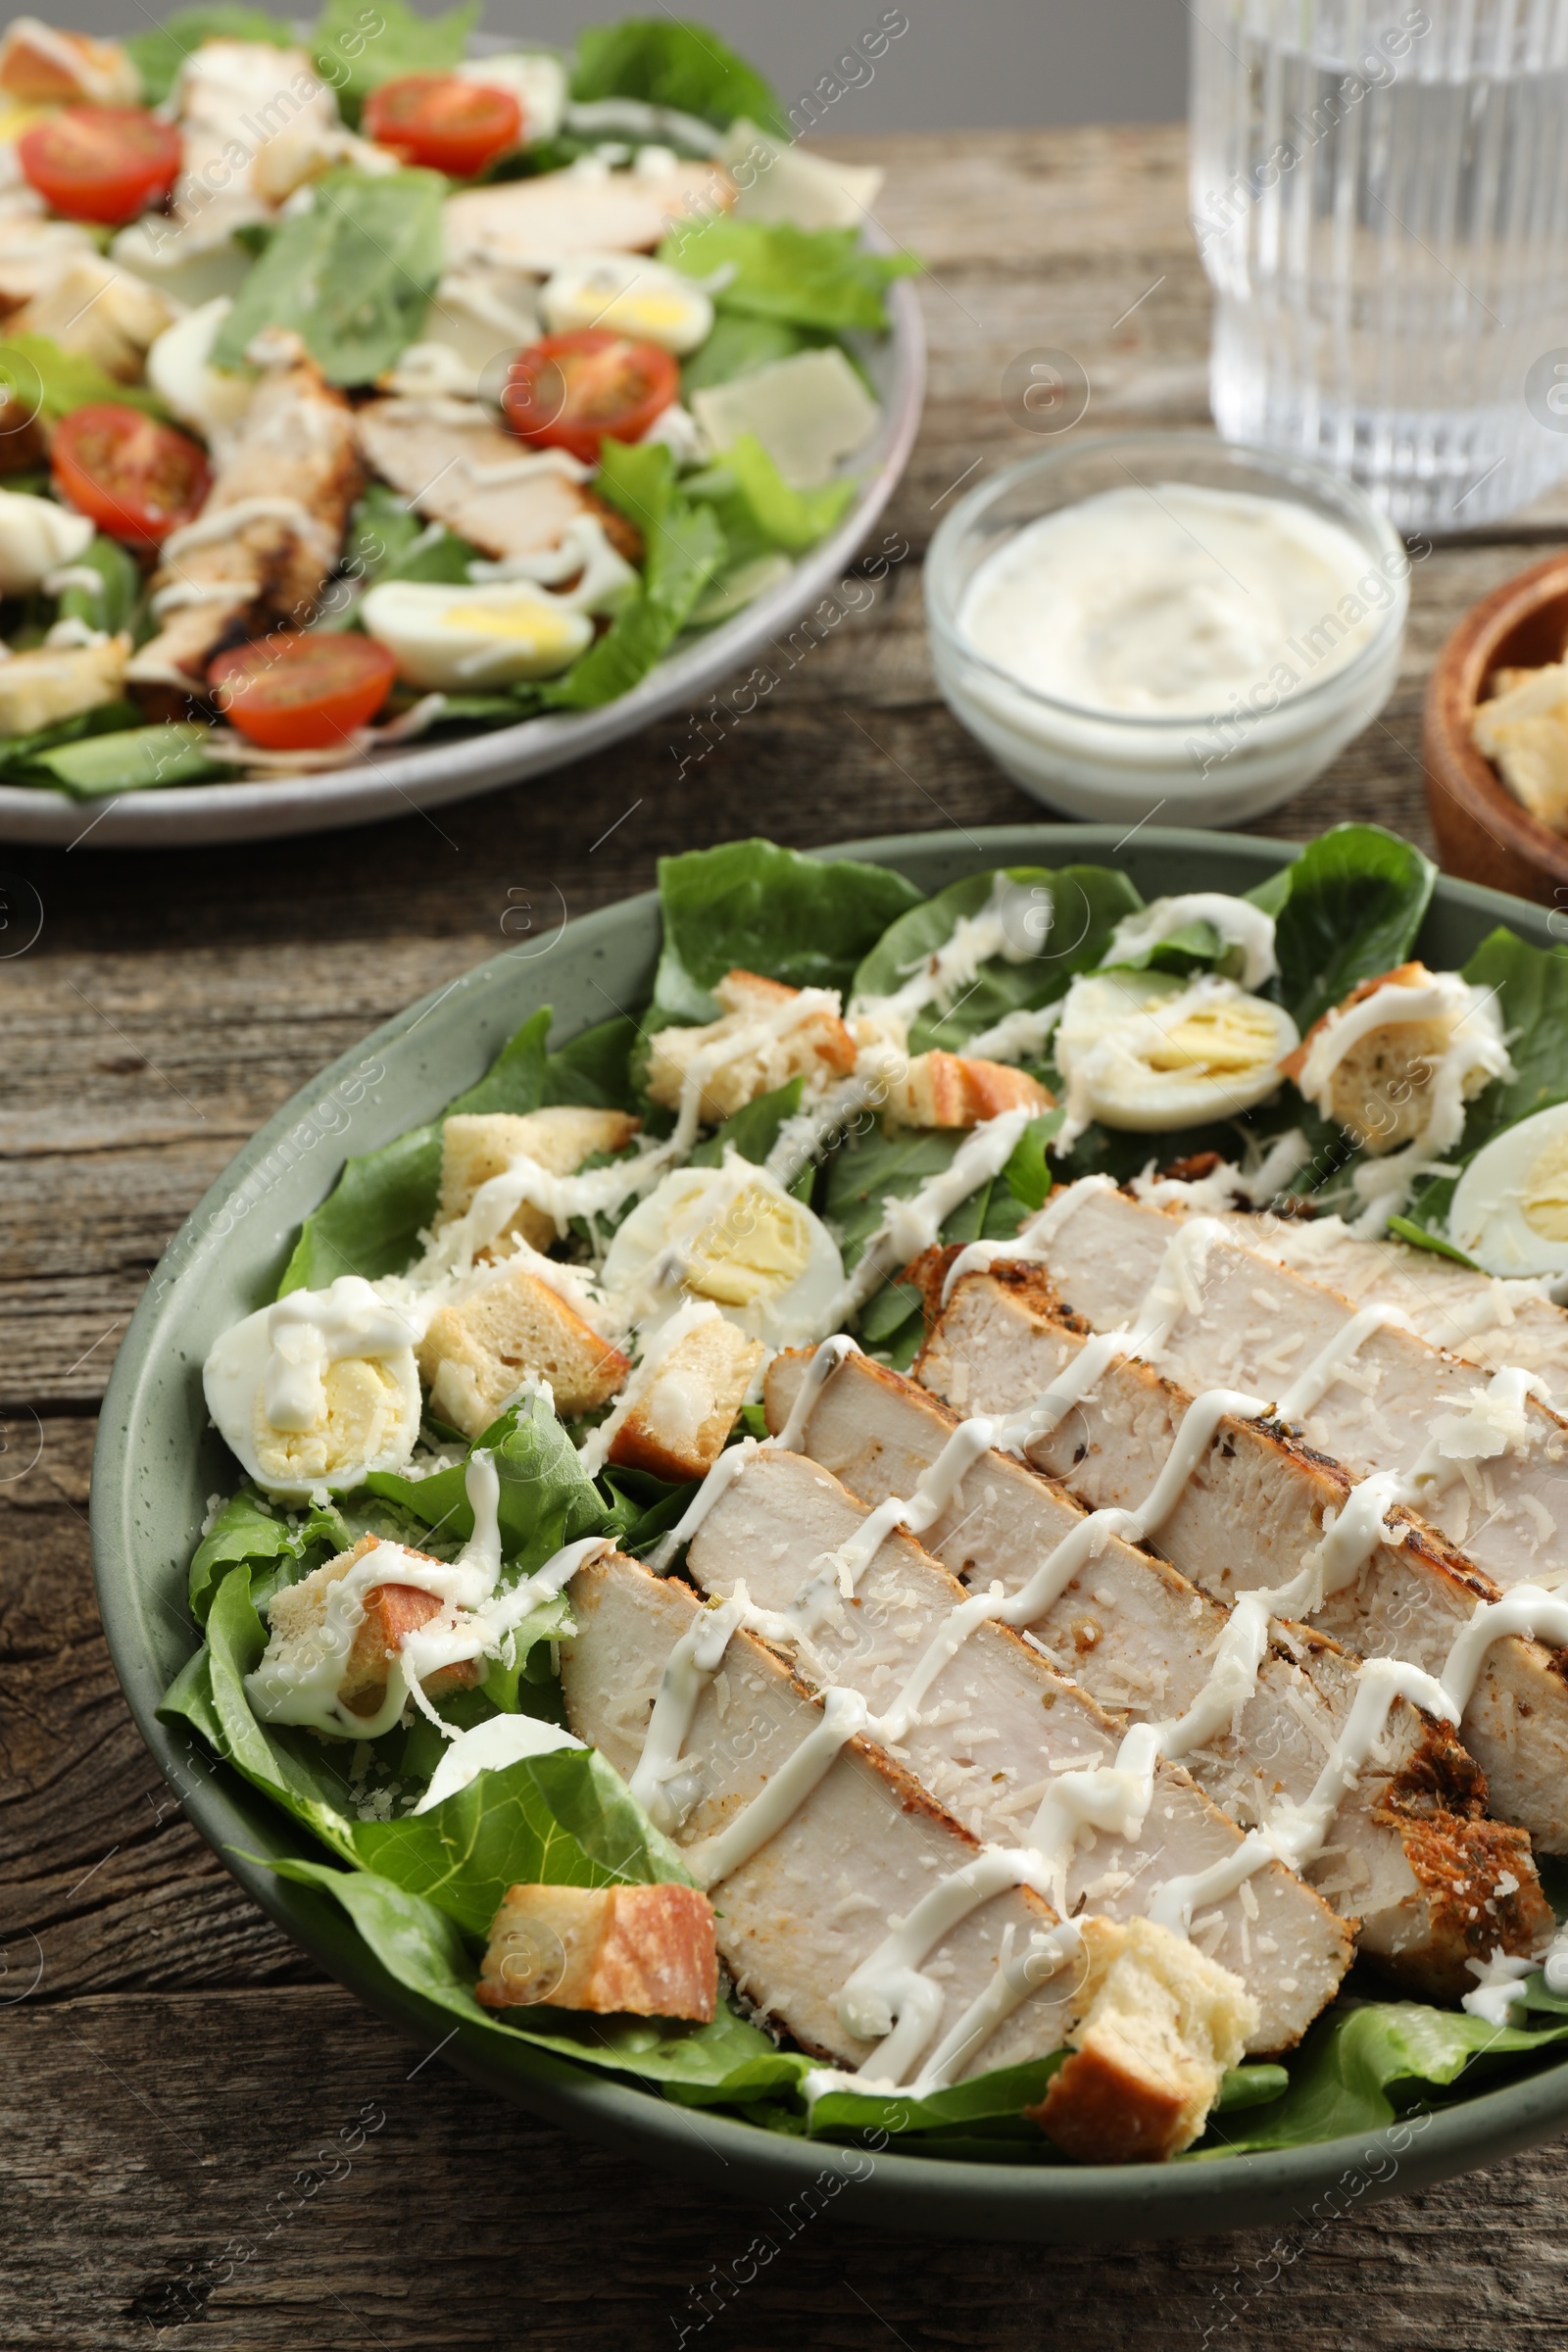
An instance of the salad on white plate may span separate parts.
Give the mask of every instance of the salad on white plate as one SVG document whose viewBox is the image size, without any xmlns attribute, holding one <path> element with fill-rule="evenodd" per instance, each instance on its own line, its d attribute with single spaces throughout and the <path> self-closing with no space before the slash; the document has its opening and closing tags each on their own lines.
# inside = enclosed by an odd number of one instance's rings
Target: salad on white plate
<svg viewBox="0 0 1568 2352">
<path fill-rule="evenodd" d="M 795 2135 L 880 2130 L 922 2153 L 1029 2164 L 1191 2160 L 1372 2131 L 1489 2061 L 1530 2066 L 1568 2031 L 1568 1943 L 1552 1908 L 1568 1844 L 1568 1316 L 1560 1303 L 1568 961 L 1497 929 L 1459 973 L 1416 959 L 1434 869 L 1390 833 L 1342 825 L 1245 898 L 1204 890 L 1145 904 L 1112 867 L 980 870 L 926 900 L 893 870 L 742 842 L 664 860 L 653 1003 L 556 1046 L 543 1008 L 441 1118 L 351 1163 L 300 1234 L 275 1297 L 216 1340 L 204 1369 L 208 1411 L 232 1459 L 189 1570 L 200 1643 L 164 1701 L 326 1849 L 278 1866 L 331 1895 L 392 1975 L 487 2035 L 514 2036 Z"/>
<path fill-rule="evenodd" d="M 194 9 L 114 43 L 20 18 L 0 37 L 0 777 L 88 800 L 201 782 L 281 779 L 346 766 L 422 736 L 502 728 L 542 712 L 585 712 L 624 697 L 678 644 L 745 612 L 838 525 L 858 494 L 857 464 L 881 422 L 863 355 L 887 331 L 886 286 L 913 263 L 869 252 L 861 235 L 881 174 L 807 152 L 761 77 L 706 28 L 656 17 L 586 31 L 569 58 L 527 45 L 469 55 L 476 8 L 428 20 L 397 0 L 330 0 L 310 32 L 245 5 Z"/>
</svg>

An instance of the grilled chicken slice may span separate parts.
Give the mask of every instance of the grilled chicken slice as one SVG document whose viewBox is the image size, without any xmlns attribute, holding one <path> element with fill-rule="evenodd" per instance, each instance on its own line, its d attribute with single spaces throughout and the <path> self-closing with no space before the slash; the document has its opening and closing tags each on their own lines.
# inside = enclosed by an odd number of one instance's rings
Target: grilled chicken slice
<svg viewBox="0 0 1568 2352">
<path fill-rule="evenodd" d="M 1343 1511 L 1352 1485 L 1344 1470 L 1296 1442 L 1275 1423 L 1224 1419 L 1155 1538 L 1160 1553 L 1200 1588 L 1226 1600 L 1243 1591 L 1284 1585 L 1322 1537 L 1325 1513 Z M 1037 1266 L 1015 1262 L 959 1280 L 916 1368 L 920 1383 L 964 1412 L 1011 1410 L 1037 1397 L 1077 1357 L 1089 1335 Z M 1462 1726 L 1462 1738 L 1486 1776 L 1493 1814 L 1528 1829 L 1539 1849 L 1568 1852 L 1568 1685 L 1561 1652 L 1510 1636 L 1490 1648 Z M 1359 1577 L 1311 1614 L 1312 1626 L 1360 1655 L 1392 1655 L 1438 1674 L 1478 1600 L 1497 1598 L 1498 1588 L 1408 1514 L 1395 1510 L 1385 1519 L 1396 1540 L 1375 1544 Z M 1120 1358 L 1054 1433 L 1028 1449 L 1034 1466 L 1065 1481 L 1086 1505 L 1132 1507 L 1151 1494 L 1193 1396 L 1140 1362 Z"/>
<path fill-rule="evenodd" d="M 1523 1832 L 1484 1819 L 1485 1780 L 1450 1731 L 1401 1699 L 1391 1712 L 1380 1757 L 1343 1803 L 1327 1849 L 1303 1874 L 1343 1917 L 1358 1924 L 1357 1943 L 1408 1987 L 1428 1997 L 1453 1998 L 1475 1985 L 1465 1963 L 1496 1947 L 1528 1953 L 1552 1923 Z M 1165 1563 L 1112 1535 L 1053 1606 L 1027 1629 L 1055 1664 L 1122 1721 L 1173 1719 L 1190 1707 L 1207 1678 L 1228 1611 Z M 1284 1801 L 1307 1798 L 1353 1701 L 1356 1670 L 1338 1645 L 1298 1626 L 1279 1624 L 1251 1696 L 1225 1732 L 1181 1759 L 1205 1795 L 1243 1829 L 1259 1825 Z M 805 1447 L 866 1504 L 909 1494 L 951 1437 L 957 1418 L 914 1383 L 855 1354 L 822 1389 L 804 1436 Z M 920 1542 L 972 1591 L 1018 1591 L 1085 1515 L 1080 1505 L 1009 1454 L 988 1453 Z M 765 1388 L 770 1427 L 782 1427 L 809 1357 L 794 1353 L 774 1359 Z"/>
<path fill-rule="evenodd" d="M 1423 1494 L 1419 1515 L 1504 1588 L 1568 1563 L 1568 1424 L 1534 1397 L 1507 1411 L 1488 1402 L 1475 1367 L 1445 1354 L 1412 1332 L 1386 1328 L 1368 1333 L 1318 1402 L 1291 1415 L 1312 1446 L 1341 1462 L 1357 1481 L 1375 1471 L 1409 1472 L 1435 1440 L 1446 1487 Z M 1136 1323 L 1184 1222 L 1193 1250 L 1181 1278 L 1188 1303 L 1157 1351 L 1160 1368 L 1190 1392 L 1220 1384 L 1275 1398 L 1326 1348 L 1344 1336 L 1356 1311 L 1343 1296 L 1261 1258 L 1217 1223 L 1200 1229 L 1093 1180 L 1056 1199 L 1045 1213 L 1039 1253 L 1060 1297 L 1100 1332 Z"/>
<path fill-rule="evenodd" d="M 153 589 L 162 631 L 131 658 L 127 681 L 145 688 L 203 692 L 208 662 L 219 648 L 281 626 L 301 626 L 315 615 L 323 586 L 337 563 L 349 510 L 363 483 L 351 410 L 309 361 L 299 358 L 265 374 L 231 443 L 199 518 L 167 540 Z"/>
<path fill-rule="evenodd" d="M 716 1882 L 717 1945 L 743 1996 L 816 2055 L 847 2070 L 860 2067 L 877 2046 L 843 2024 L 838 2007 L 850 1978 L 938 1885 L 981 1858 L 980 1844 L 892 1756 L 858 1736 L 841 1747 L 824 1775 L 752 1857 Z M 1204 2013 L 1177 2046 L 1117 2034 L 1115 2067 L 1084 2067 L 1054 2099 L 1045 2127 L 1082 2159 L 1114 2161 L 1133 2150 L 1167 2154 L 1186 2143 L 1255 2019 L 1254 2005 L 1234 1979 L 1148 1922 L 1138 1957 L 1155 1966 L 1167 1989 Z M 626 1777 L 635 1770 L 667 1659 L 701 1613 L 691 1590 L 613 1553 L 580 1570 L 568 1590 L 578 1634 L 563 1658 L 563 1685 L 570 1726 Z M 719 1672 L 700 1696 L 682 1748 L 693 1796 L 675 1838 L 685 1849 L 737 1818 L 822 1721 L 822 1710 L 773 1652 L 745 1633 L 734 1634 Z M 1087 2049 L 1104 2034 L 1103 1996 L 1129 1941 L 1127 1929 L 1097 1916 L 1082 1920 L 1080 1953 L 1035 1985 L 992 2033 L 977 2034 L 954 2071 L 957 2079 L 1050 2054 L 1072 2038 Z M 991 1894 L 914 1962 L 940 2004 L 934 2034 L 945 2035 L 997 1982 L 998 1965 L 1056 1922 L 1051 1908 L 1026 1886 Z M 1192 2067 L 1206 2073 L 1207 2094 L 1178 2130 L 1171 2104 Z"/>
<path fill-rule="evenodd" d="M 727 173 L 711 163 L 682 162 L 662 177 L 643 177 L 630 172 L 612 172 L 602 178 L 586 177 L 570 170 L 459 191 L 443 209 L 446 260 L 449 270 L 479 262 L 544 277 L 576 254 L 652 250 L 678 224 L 730 209 L 736 190 Z"/>
<path fill-rule="evenodd" d="M 589 469 L 561 452 L 532 452 L 502 427 L 479 402 L 390 397 L 369 402 L 357 413 L 361 445 L 371 467 L 421 514 L 445 524 L 493 559 L 537 555 L 556 549 L 570 524 L 585 514 L 598 517 L 616 552 L 635 562 L 643 551 L 640 535 L 618 513 L 582 485 Z"/>
<path fill-rule="evenodd" d="M 204 250 L 225 243 L 236 227 L 269 220 L 283 189 L 273 192 L 263 162 L 272 141 L 329 140 L 342 129 L 333 91 L 319 78 L 306 50 L 239 39 L 218 38 L 203 42 L 185 59 L 176 93 L 184 158 L 170 208 L 185 246 Z"/>
<path fill-rule="evenodd" d="M 1010 1847 L 1023 1844 L 1048 1784 L 1059 1773 L 1113 1764 L 1123 1729 L 1009 1628 L 982 1623 L 942 1669 L 895 1753 L 975 1837 Z M 856 1535 L 868 1514 L 865 1504 L 805 1456 L 765 1448 L 754 1457 L 709 1514 L 689 1547 L 688 1569 L 706 1592 L 726 1598 L 740 1580 L 758 1608 L 784 1610 L 830 1552 Z M 1193 1923 L 1198 1945 L 1243 1980 L 1260 2006 L 1254 2049 L 1269 2052 L 1293 2045 L 1335 1990 L 1350 1959 L 1350 1938 L 1342 1922 L 1289 1871 L 1274 1862 Z M 847 1685 L 884 1712 L 966 1593 L 949 1571 L 906 1534 L 889 1537 L 859 1580 L 857 1598 L 813 1631 L 796 1668 L 811 1685 Z M 1133 1839 L 1094 1831 L 1082 1838 L 1066 1883 L 1067 1909 L 1083 1906 L 1119 1919 L 1143 1916 L 1161 1881 L 1207 1868 L 1236 1850 L 1242 1834 L 1215 1810 L 1180 1766 L 1160 1763 L 1147 1823 Z"/>
<path fill-rule="evenodd" d="M 1226 1210 L 1219 1219 L 1245 1248 L 1347 1298 L 1356 1309 L 1378 1302 L 1398 1306 L 1424 1341 L 1491 1373 L 1510 1364 L 1540 1375 L 1559 1412 L 1568 1406 L 1568 1314 L 1548 1297 L 1544 1280 L 1494 1278 L 1398 1240 L 1358 1238 L 1338 1216 L 1286 1218 L 1264 1213 Z M 1166 1181 L 1152 1189 L 1156 1204 L 1178 1214 L 1206 1213 L 1201 1198 L 1191 1200 L 1192 1187 Z"/>
</svg>

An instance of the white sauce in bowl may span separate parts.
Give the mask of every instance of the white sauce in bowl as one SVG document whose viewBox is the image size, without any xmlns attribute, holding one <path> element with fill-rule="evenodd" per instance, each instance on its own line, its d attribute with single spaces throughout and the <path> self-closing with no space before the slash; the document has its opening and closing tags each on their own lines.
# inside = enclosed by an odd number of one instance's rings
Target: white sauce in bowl
<svg viewBox="0 0 1568 2352">
<path fill-rule="evenodd" d="M 1082 710 L 1154 718 L 1200 718 L 1218 712 L 1265 682 L 1283 697 L 1343 670 L 1376 635 L 1396 592 L 1346 528 L 1294 501 L 1168 481 L 1152 489 L 1130 484 L 1046 514 L 1017 532 L 979 566 L 958 609 L 958 630 L 980 656 L 1034 691 Z"/>
</svg>

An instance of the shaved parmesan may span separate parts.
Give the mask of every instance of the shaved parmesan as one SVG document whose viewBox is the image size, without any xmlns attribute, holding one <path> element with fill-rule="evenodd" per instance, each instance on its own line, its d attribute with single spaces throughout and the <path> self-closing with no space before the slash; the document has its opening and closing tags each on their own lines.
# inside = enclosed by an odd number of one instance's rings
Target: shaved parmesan
<svg viewBox="0 0 1568 2352">
<path fill-rule="evenodd" d="M 756 436 L 791 488 L 815 488 L 831 479 L 839 463 L 860 448 L 876 428 L 880 412 L 843 352 L 835 346 L 799 353 L 728 383 L 696 390 L 691 407 L 715 450 L 722 453 L 747 434 Z"/>
</svg>

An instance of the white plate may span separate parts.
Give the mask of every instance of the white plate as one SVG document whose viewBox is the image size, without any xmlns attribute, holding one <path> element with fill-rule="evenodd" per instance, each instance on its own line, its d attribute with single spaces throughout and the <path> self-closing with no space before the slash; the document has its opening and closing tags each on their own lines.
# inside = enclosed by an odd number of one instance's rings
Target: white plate
<svg viewBox="0 0 1568 2352">
<path fill-rule="evenodd" d="M 210 783 L 81 800 L 56 790 L 0 784 L 0 840 L 68 846 L 90 834 L 93 848 L 179 846 L 275 837 L 364 823 L 459 801 L 555 768 L 636 732 L 668 710 L 694 706 L 795 623 L 847 568 L 888 502 L 907 461 L 920 417 L 924 381 L 924 340 L 913 288 L 902 280 L 890 289 L 891 332 L 862 349 L 883 412 L 878 435 L 852 467 L 864 485 L 839 528 L 798 562 L 788 579 L 735 616 L 662 662 L 632 692 L 598 710 L 537 717 L 486 733 L 383 751 L 374 760 L 321 774 L 261 782 Z M 873 228 L 864 240 L 873 250 L 889 249 Z"/>
</svg>

